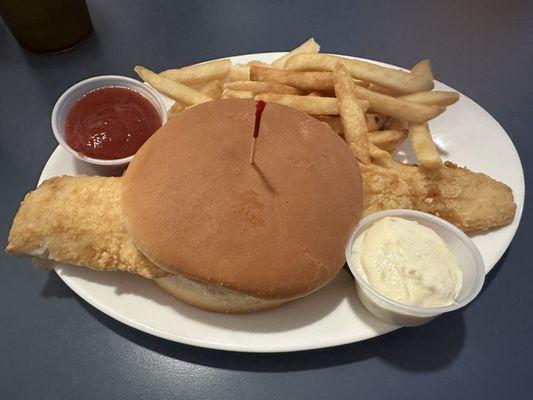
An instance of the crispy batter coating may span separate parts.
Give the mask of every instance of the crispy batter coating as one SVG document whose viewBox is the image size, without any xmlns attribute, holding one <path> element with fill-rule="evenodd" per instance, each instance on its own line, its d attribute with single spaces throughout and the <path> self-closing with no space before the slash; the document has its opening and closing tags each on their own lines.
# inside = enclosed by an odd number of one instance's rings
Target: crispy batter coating
<svg viewBox="0 0 533 400">
<path fill-rule="evenodd" d="M 152 263 L 137 249 L 127 232 L 123 222 L 120 201 L 122 179 L 112 177 L 91 177 L 82 175 L 74 177 L 65 176 L 48 179 L 36 190 L 26 195 L 14 220 L 10 233 L 6 250 L 11 254 L 27 256 L 39 267 L 49 267 L 56 263 L 67 263 L 103 271 L 122 270 L 152 279 L 170 275 Z M 364 199 L 364 216 L 377 211 L 395 208 L 416 209 L 442 217 L 466 232 L 482 231 L 503 226 L 512 222 L 516 209 L 511 188 L 481 173 L 476 173 L 447 162 L 443 168 L 429 169 L 388 160 L 385 165 L 360 165 L 363 177 Z"/>
<path fill-rule="evenodd" d="M 135 246 L 124 227 L 120 205 L 122 179 L 113 177 L 63 176 L 53 178 L 44 182 L 34 191 L 26 195 L 15 217 L 10 233 L 6 250 L 11 254 L 28 256 L 38 267 L 49 267 L 56 263 L 67 263 L 99 270 L 122 270 L 137 274 L 150 279 L 166 276 L 167 272 L 160 269 L 148 260 Z"/>
<path fill-rule="evenodd" d="M 385 165 L 360 165 L 363 175 L 364 197 L 364 216 L 377 211 L 395 208 L 415 209 L 433 214 L 447 220 L 465 232 L 484 231 L 506 225 L 512 222 L 516 210 L 512 190 L 506 185 L 491 178 L 484 174 L 473 172 L 465 168 L 461 168 L 450 162 L 446 162 L 444 168 L 428 169 L 418 166 L 401 164 L 391 160 Z"/>
</svg>

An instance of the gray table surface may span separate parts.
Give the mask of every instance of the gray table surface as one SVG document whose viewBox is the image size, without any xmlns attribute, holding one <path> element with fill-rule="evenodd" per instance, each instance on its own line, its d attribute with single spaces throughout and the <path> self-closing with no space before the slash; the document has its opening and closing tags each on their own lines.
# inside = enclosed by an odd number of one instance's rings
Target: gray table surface
<svg viewBox="0 0 533 400">
<path fill-rule="evenodd" d="M 533 276 L 531 242 L 533 223 L 527 203 L 522 222 L 509 251 L 491 273 L 479 298 L 465 310 L 448 315 L 416 329 L 405 329 L 368 341 L 334 348 L 288 354 L 255 355 L 208 350 L 165 341 L 129 328 L 97 311 L 79 298 L 53 273 L 37 272 L 28 261 L 0 254 L 0 399 L 139 399 L 162 398 L 202 399 L 339 398 L 392 399 L 432 398 L 439 399 L 462 398 L 478 399 L 530 398 L 532 386 Z M 286 50 L 314 34 L 327 52 L 355 55 L 408 67 L 423 57 L 431 58 L 438 79 L 458 89 L 479 103 L 504 126 L 521 155 L 528 185 L 533 183 L 529 174 L 533 154 L 531 73 L 533 62 L 533 5 L 526 1 L 447 2 L 341 1 L 121 1 L 88 0 L 95 30 L 76 50 L 56 55 L 37 55 L 21 50 L 5 26 L 0 22 L 0 236 L 5 243 L 11 220 L 24 194 L 35 186 L 41 170 L 56 144 L 51 132 L 49 118 L 56 99 L 69 86 L 82 79 L 99 74 L 119 74 L 133 76 L 132 65 L 144 64 L 157 70 L 230 55 Z"/>
</svg>

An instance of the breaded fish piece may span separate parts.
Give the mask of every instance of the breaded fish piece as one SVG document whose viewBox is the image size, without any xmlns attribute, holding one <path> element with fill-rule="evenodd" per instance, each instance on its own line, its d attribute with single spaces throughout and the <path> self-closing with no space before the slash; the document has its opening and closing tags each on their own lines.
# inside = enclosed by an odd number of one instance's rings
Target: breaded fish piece
<svg viewBox="0 0 533 400">
<path fill-rule="evenodd" d="M 152 263 L 138 250 L 130 238 L 123 223 L 120 202 L 122 179 L 114 177 L 93 177 L 80 175 L 75 177 L 65 176 L 52 178 L 44 182 L 35 190 L 27 194 L 16 215 L 10 232 L 6 250 L 13 255 L 27 256 L 40 267 L 51 267 L 56 263 L 66 263 L 105 271 L 122 270 L 152 279 L 170 275 Z"/>
<path fill-rule="evenodd" d="M 429 169 L 414 165 L 408 165 L 389 160 L 383 165 L 360 165 L 363 177 L 364 197 L 364 210 L 363 215 L 368 215 L 374 212 L 387 209 L 398 208 L 413 209 L 427 212 L 447 220 L 465 232 L 484 231 L 506 225 L 512 222 L 516 211 L 512 190 L 504 184 L 493 179 L 482 173 L 475 173 L 465 168 L 461 168 L 450 162 L 446 162 L 444 168 Z"/>
<path fill-rule="evenodd" d="M 127 232 L 123 222 L 120 202 L 122 178 L 112 177 L 91 177 L 82 175 L 74 177 L 65 176 L 49 179 L 25 197 L 12 225 L 6 250 L 11 254 L 27 256 L 39 267 L 49 267 L 56 263 L 67 263 L 103 271 L 123 270 L 152 279 L 171 275 L 149 261 L 136 247 Z M 503 226 L 512 222 L 516 209 L 511 188 L 481 173 L 476 173 L 447 162 L 441 169 L 427 169 L 414 165 L 401 164 L 390 159 L 383 165 L 360 165 L 363 177 L 364 199 L 364 216 L 385 209 L 400 208 L 420 210 L 442 217 L 466 232 L 482 231 Z"/>
</svg>

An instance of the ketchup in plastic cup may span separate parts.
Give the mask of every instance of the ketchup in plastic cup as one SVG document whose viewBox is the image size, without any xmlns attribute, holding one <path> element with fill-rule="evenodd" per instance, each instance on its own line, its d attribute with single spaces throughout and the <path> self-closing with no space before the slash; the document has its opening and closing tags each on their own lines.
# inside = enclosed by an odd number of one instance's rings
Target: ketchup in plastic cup
<svg viewBox="0 0 533 400">
<path fill-rule="evenodd" d="M 71 108 L 67 115 L 65 129 L 65 140 L 71 148 L 91 158 L 104 159 L 119 159 L 133 155 L 141 146 L 162 124 L 157 111 L 147 99 L 132 89 L 121 87 L 104 87 L 90 91 L 78 100 Z"/>
<path fill-rule="evenodd" d="M 55 137 L 63 149 L 75 158 L 98 167 L 102 172 L 125 168 L 137 150 L 159 127 L 167 122 L 166 106 L 161 96 L 149 86 L 129 77 L 113 75 L 105 75 L 87 79 L 77 83 L 64 92 L 55 104 L 51 118 L 52 129 Z M 123 96 L 128 105 L 124 107 Z M 113 104 L 107 105 L 108 99 Z M 76 125 L 84 120 L 84 124 Z"/>
</svg>

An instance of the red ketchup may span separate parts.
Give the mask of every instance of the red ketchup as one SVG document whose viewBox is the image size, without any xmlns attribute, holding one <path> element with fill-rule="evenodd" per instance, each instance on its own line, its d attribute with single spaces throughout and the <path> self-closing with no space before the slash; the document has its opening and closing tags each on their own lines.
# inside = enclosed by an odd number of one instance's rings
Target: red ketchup
<svg viewBox="0 0 533 400">
<path fill-rule="evenodd" d="M 77 101 L 68 112 L 65 129 L 65 138 L 68 145 L 76 151 L 88 157 L 99 159 L 119 159 L 133 155 L 141 146 L 162 124 L 159 114 L 150 101 L 134 90 L 122 87 L 104 87 L 89 92 Z"/>
</svg>

